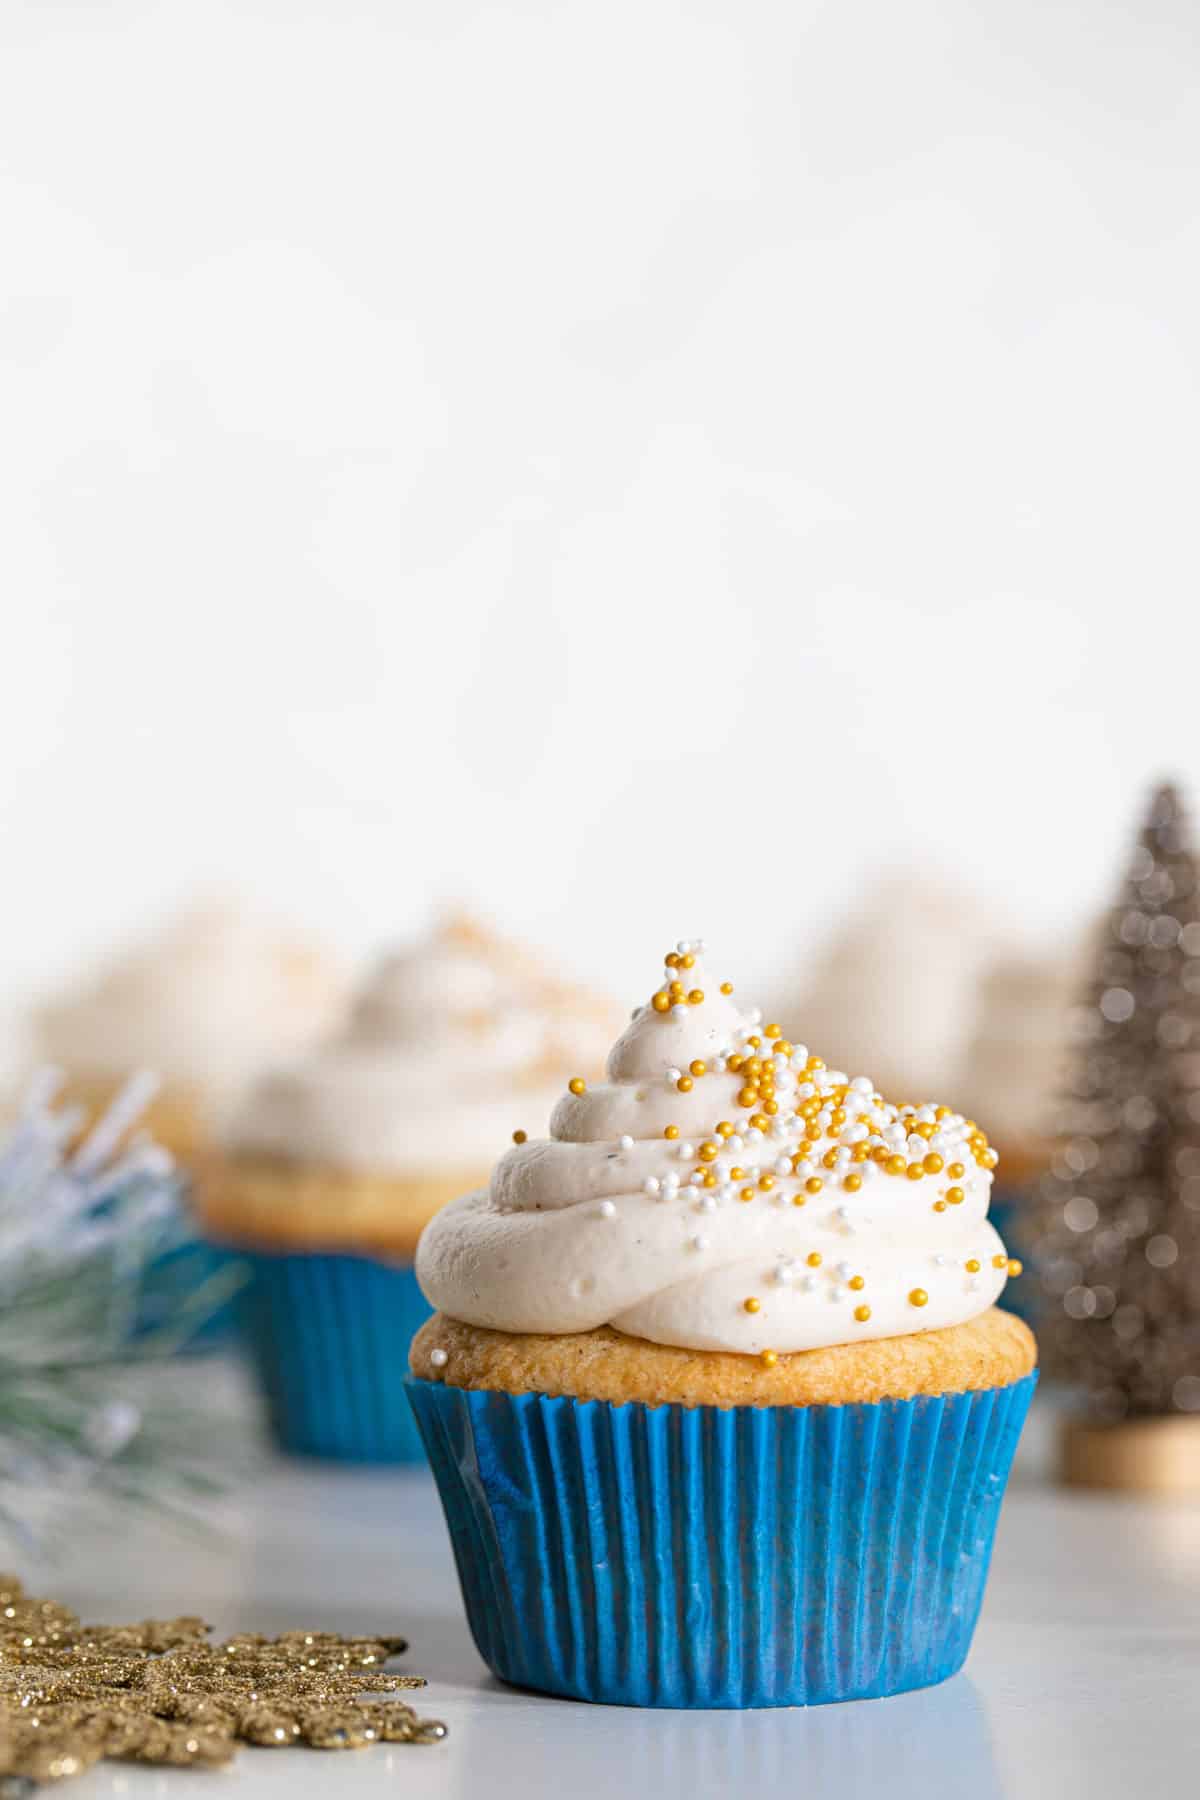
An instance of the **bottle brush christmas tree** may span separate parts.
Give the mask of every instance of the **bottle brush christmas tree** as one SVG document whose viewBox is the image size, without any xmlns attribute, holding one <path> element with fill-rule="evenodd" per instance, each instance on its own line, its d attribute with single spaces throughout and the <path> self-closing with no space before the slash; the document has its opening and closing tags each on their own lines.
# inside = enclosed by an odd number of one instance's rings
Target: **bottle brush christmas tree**
<svg viewBox="0 0 1200 1800">
<path fill-rule="evenodd" d="M 1036 1195 L 1034 1253 L 1044 1297 L 1040 1338 L 1046 1374 L 1067 1381 L 1086 1397 L 1088 1415 L 1065 1430 L 1066 1478 L 1094 1484 L 1165 1489 L 1200 1486 L 1200 871 L 1177 793 L 1165 786 L 1156 792 L 1120 892 L 1104 926 L 1090 989 L 1075 1014 L 1072 1057 L 1059 1107 L 1056 1156 Z"/>
</svg>

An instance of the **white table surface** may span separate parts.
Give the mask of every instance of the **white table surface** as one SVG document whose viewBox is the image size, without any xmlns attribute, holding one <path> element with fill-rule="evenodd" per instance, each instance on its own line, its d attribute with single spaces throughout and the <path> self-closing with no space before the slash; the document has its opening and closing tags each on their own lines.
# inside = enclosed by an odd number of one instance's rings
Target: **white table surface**
<svg viewBox="0 0 1200 1800">
<path fill-rule="evenodd" d="M 734 1713 L 667 1713 L 595 1707 L 508 1691 L 489 1677 L 468 1638 L 435 1491 L 423 1471 L 366 1471 L 276 1459 L 224 1504 L 224 1536 L 198 1543 L 141 1519 L 76 1532 L 53 1569 L 25 1569 L 28 1585 L 62 1598 L 89 1618 L 108 1621 L 195 1611 L 222 1633 L 314 1626 L 354 1632 L 404 1633 L 412 1646 L 403 1666 L 428 1676 L 429 1687 L 408 1698 L 451 1728 L 442 1745 L 384 1747 L 353 1753 L 243 1751 L 231 1771 L 217 1775 L 104 1765 L 65 1790 L 84 1800 L 110 1795 L 196 1800 L 234 1790 L 252 1800 L 403 1793 L 425 1800 L 612 1799 L 613 1793 L 649 1791 L 659 1800 L 704 1794 L 886 1795 L 888 1800 L 962 1796 L 969 1800 L 1150 1800 L 1193 1792 L 1200 1781 L 1200 1507 L 1064 1493 L 1040 1475 L 1050 1420 L 1035 1415 L 1004 1509 L 985 1608 L 965 1672 L 943 1686 L 893 1699 L 811 1709 Z"/>
</svg>

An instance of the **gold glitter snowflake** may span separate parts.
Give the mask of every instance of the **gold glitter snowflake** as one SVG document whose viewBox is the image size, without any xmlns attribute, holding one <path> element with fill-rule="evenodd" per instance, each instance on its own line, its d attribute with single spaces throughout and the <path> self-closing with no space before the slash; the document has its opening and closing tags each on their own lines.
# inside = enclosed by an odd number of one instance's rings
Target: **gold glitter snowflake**
<svg viewBox="0 0 1200 1800">
<path fill-rule="evenodd" d="M 447 1728 L 396 1699 L 371 1698 L 425 1685 L 423 1678 L 385 1673 L 382 1665 L 406 1648 L 403 1638 L 349 1639 L 330 1633 L 290 1632 L 274 1639 L 247 1633 L 216 1645 L 206 1641 L 210 1628 L 194 1616 L 119 1626 L 85 1626 L 69 1608 L 26 1594 L 17 1578 L 0 1574 L 0 1793 L 19 1791 L 11 1781 L 53 1782 L 75 1776 L 103 1758 L 182 1766 L 220 1766 L 233 1758 L 240 1743 L 270 1748 L 353 1749 L 379 1742 L 429 1744 L 445 1738 Z"/>
</svg>

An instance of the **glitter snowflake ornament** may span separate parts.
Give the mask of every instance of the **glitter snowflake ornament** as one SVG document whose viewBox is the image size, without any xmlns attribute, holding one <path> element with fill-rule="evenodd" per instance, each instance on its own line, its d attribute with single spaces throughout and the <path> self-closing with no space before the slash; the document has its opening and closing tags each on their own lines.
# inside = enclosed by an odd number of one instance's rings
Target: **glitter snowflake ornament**
<svg viewBox="0 0 1200 1800">
<path fill-rule="evenodd" d="M 290 1632 L 274 1639 L 246 1633 L 214 1646 L 203 1621 L 190 1616 L 123 1626 L 87 1626 L 58 1602 L 27 1595 L 16 1577 L 0 1574 L 0 1795 L 25 1793 L 32 1784 L 61 1782 L 106 1759 L 182 1767 L 219 1767 L 231 1761 L 241 1743 L 263 1748 L 357 1749 L 380 1743 L 433 1744 L 445 1738 L 446 1727 L 395 1698 L 398 1691 L 425 1686 L 423 1678 L 385 1672 L 384 1664 L 407 1648 L 403 1638 L 349 1639 L 330 1633 Z"/>
<path fill-rule="evenodd" d="M 1075 1479 L 1127 1485 L 1189 1485 L 1200 1480 L 1200 871 L 1175 789 L 1157 790 L 1116 903 L 1105 922 L 1092 983 L 1073 1020 L 1074 1051 L 1059 1111 L 1056 1155 L 1034 1198 L 1034 1251 L 1043 1297 L 1040 1339 L 1045 1370 L 1083 1391 L 1097 1430 L 1079 1427 L 1068 1438 L 1067 1473 Z M 1142 1429 L 1162 1421 L 1175 1421 L 1170 1434 Z M 1123 1438 L 1112 1434 L 1120 1421 L 1129 1427 Z M 1177 1473 L 1152 1474 L 1160 1463 Z"/>
</svg>

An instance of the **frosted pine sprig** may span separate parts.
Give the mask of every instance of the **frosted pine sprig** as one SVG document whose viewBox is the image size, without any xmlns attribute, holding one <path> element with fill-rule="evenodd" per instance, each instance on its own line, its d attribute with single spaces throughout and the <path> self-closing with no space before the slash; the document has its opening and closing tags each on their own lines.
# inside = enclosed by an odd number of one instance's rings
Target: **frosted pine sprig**
<svg viewBox="0 0 1200 1800">
<path fill-rule="evenodd" d="M 158 1085 L 149 1075 L 135 1075 L 88 1131 L 79 1109 L 55 1105 L 62 1076 L 47 1070 L 34 1079 L 17 1119 L 0 1139 L 0 1531 L 30 1547 L 48 1528 L 48 1495 L 60 1515 L 64 1499 L 136 1501 L 185 1508 L 217 1485 L 205 1446 L 212 1439 L 190 1396 L 196 1384 L 160 1354 L 191 1332 L 239 1280 L 235 1273 L 212 1285 L 172 1327 L 172 1339 L 134 1337 L 141 1284 L 147 1264 L 184 1238 L 182 1183 L 168 1153 L 145 1136 L 129 1135 Z"/>
</svg>

